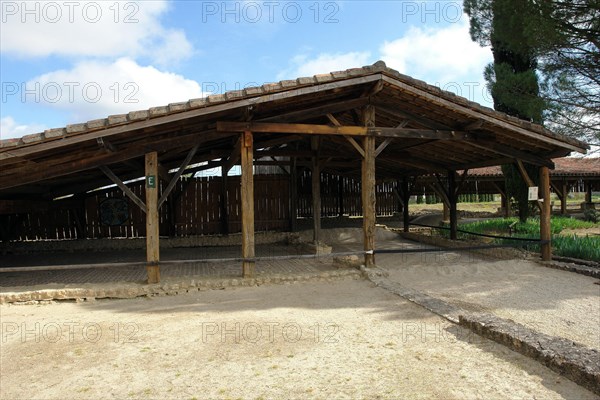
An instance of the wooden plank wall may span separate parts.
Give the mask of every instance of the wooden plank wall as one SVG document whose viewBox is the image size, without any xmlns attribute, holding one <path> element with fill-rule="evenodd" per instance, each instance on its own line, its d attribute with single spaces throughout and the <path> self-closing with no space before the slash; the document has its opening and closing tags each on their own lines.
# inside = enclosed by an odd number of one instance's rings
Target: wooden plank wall
<svg viewBox="0 0 600 400">
<path fill-rule="evenodd" d="M 343 215 L 356 217 L 357 216 L 362 216 L 362 210 L 361 187 L 360 179 L 322 173 L 321 176 L 321 211 L 322 217 L 332 217 L 339 216 L 340 212 L 340 201 L 343 201 Z M 381 182 L 376 185 L 376 212 L 377 216 L 391 216 L 400 210 L 398 199 L 393 195 L 393 190 L 396 184 L 392 182 Z M 298 175 L 298 217 L 305 218 L 312 218 L 312 205 L 311 170 L 305 170 Z M 340 187 L 342 191 L 340 194 Z"/>
<path fill-rule="evenodd" d="M 123 194 L 119 188 L 114 187 L 105 190 L 89 193 L 86 197 L 76 201 L 72 199 L 57 202 L 57 206 L 47 211 L 10 217 L 5 220 L 16 221 L 10 240 L 53 240 L 85 238 L 131 238 L 144 237 L 146 228 L 145 214 Z M 221 212 L 220 203 L 222 180 L 220 176 L 181 179 L 159 212 L 161 236 L 180 236 L 221 234 Z M 255 209 L 255 231 L 261 231 L 290 229 L 290 192 L 288 175 L 254 175 Z M 344 215 L 360 216 L 362 212 L 360 180 L 323 173 L 321 177 L 322 217 L 334 217 L 339 215 L 340 199 L 340 186 L 342 190 Z M 126 199 L 130 216 L 124 224 L 117 226 L 107 226 L 100 222 L 99 208 L 102 201 L 113 198 Z M 227 178 L 229 233 L 241 232 L 240 176 L 231 176 Z M 304 171 L 298 174 L 298 218 L 311 218 L 312 214 L 311 171 Z M 393 183 L 379 183 L 377 187 L 377 215 L 388 216 L 398 211 L 398 202 L 392 191 Z M 141 200 L 145 201 L 144 180 L 127 185 Z M 167 183 L 161 182 L 160 192 Z"/>
</svg>

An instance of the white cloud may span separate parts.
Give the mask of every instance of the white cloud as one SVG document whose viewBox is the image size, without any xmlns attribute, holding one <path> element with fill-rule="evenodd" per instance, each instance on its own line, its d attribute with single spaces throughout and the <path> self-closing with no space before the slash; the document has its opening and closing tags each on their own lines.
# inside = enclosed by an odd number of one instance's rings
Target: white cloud
<svg viewBox="0 0 600 400">
<path fill-rule="evenodd" d="M 369 63 L 370 52 L 350 52 L 348 53 L 337 53 L 335 54 L 323 53 L 313 59 L 304 54 L 295 56 L 291 61 L 291 66 L 277 75 L 277 79 L 293 79 L 299 77 L 308 76 L 357 67 L 360 67 Z"/>
<path fill-rule="evenodd" d="M 43 105 L 69 111 L 74 122 L 103 117 L 112 114 L 124 113 L 135 110 L 145 109 L 155 106 L 165 105 L 171 102 L 178 102 L 203 96 L 200 85 L 195 81 L 187 79 L 180 75 L 159 70 L 152 66 L 141 66 L 131 59 L 121 58 L 113 62 L 89 61 L 79 62 L 71 70 L 58 70 L 34 78 L 27 83 L 27 95 L 24 100 L 28 102 L 37 101 Z M 37 99 L 31 93 L 39 94 Z"/>
<path fill-rule="evenodd" d="M 19 138 L 25 135 L 39 132 L 43 131 L 48 128 L 44 125 L 36 124 L 18 124 L 12 117 L 8 116 L 0 119 L 0 140 L 8 139 L 13 138 Z"/>
<path fill-rule="evenodd" d="M 476 97 L 470 100 L 491 102 L 486 93 L 483 72 L 485 65 L 492 61 L 492 55 L 489 48 L 483 48 L 471 40 L 469 33 L 468 18 L 461 18 L 461 22 L 452 24 L 440 29 L 411 27 L 404 36 L 390 42 L 386 42 L 380 47 L 381 57 L 388 66 L 410 76 L 427 81 L 432 84 L 438 84 L 443 88 L 457 93 L 466 97 Z M 474 90 L 477 92 L 470 94 L 466 92 Z"/>
<path fill-rule="evenodd" d="M 2 24 L 0 38 L 0 51 L 23 57 L 40 57 L 53 55 L 98 57 L 145 56 L 157 62 L 175 62 L 191 55 L 193 49 L 182 30 L 164 28 L 160 21 L 160 17 L 169 10 L 167 0 L 141 1 L 84 1 L 68 2 L 38 1 L 32 2 L 1 1 L 0 5 L 2 16 Z M 165 49 L 168 49 L 169 57 L 165 58 Z"/>
</svg>

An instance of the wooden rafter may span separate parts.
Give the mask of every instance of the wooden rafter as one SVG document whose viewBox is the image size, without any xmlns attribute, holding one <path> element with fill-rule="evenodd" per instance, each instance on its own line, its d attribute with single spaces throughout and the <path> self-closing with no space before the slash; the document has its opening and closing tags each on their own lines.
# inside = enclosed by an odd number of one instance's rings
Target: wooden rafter
<svg viewBox="0 0 600 400">
<path fill-rule="evenodd" d="M 146 204 L 128 187 L 124 184 L 122 180 L 117 177 L 107 166 L 100 166 L 99 169 L 115 184 L 124 192 L 127 197 L 129 197 L 145 214 L 147 211 Z"/>
<path fill-rule="evenodd" d="M 500 128 L 506 129 L 532 139 L 556 146 L 566 147 L 573 151 L 585 151 L 585 149 L 564 141 L 525 129 L 519 126 L 504 121 L 496 117 L 488 115 L 437 96 L 388 76 L 385 75 L 381 78 L 386 82 L 399 88 L 407 93 L 411 93 L 431 103 L 442 107 L 470 118 L 480 119 L 485 123 L 490 123 Z"/>
<path fill-rule="evenodd" d="M 175 186 L 177 182 L 187 167 L 199 148 L 199 143 L 191 149 L 186 157 L 175 174 L 171 179 L 168 185 L 167 185 L 158 201 L 158 209 L 160 209 L 162 205 L 166 200 L 169 195 Z"/>
<path fill-rule="evenodd" d="M 554 169 L 554 164 L 551 160 L 521 151 L 499 143 L 488 140 L 471 140 L 467 139 L 467 144 L 478 148 L 490 151 L 503 156 L 516 158 L 538 166 L 547 166 Z"/>
<path fill-rule="evenodd" d="M 365 157 L 365 153 L 362 147 L 357 143 L 355 139 L 349 136 L 344 136 L 344 137 L 358 152 L 363 158 Z"/>
<path fill-rule="evenodd" d="M 305 134 L 330 135 L 359 136 L 393 137 L 402 138 L 431 139 L 445 140 L 452 139 L 463 139 L 467 136 L 464 132 L 451 130 L 421 129 L 379 127 L 349 126 L 336 126 L 309 124 L 265 123 L 231 122 L 219 121 L 217 124 L 217 130 L 221 132 L 241 132 L 247 130 L 254 132 L 271 133 Z"/>
</svg>

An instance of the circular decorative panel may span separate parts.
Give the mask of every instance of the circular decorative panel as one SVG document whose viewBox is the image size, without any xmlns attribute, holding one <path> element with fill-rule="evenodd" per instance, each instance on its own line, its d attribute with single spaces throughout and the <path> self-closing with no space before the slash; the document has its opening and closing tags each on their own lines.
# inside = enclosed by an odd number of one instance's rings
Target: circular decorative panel
<svg viewBox="0 0 600 400">
<path fill-rule="evenodd" d="M 100 220 L 101 224 L 106 225 L 113 226 L 117 226 L 122 225 L 128 220 L 129 216 L 128 202 L 124 199 L 116 198 L 110 198 L 103 201 L 99 204 Z"/>
</svg>

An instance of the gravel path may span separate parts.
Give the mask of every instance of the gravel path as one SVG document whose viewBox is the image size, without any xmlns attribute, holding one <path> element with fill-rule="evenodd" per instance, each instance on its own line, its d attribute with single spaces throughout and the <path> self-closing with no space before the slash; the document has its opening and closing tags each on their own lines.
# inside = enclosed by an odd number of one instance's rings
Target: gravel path
<svg viewBox="0 0 600 400">
<path fill-rule="evenodd" d="M 312 283 L 205 291 L 176 296 L 30 306 L 0 306 L 2 336 L 0 398 L 80 398 L 376 398 L 483 399 L 528 398 L 559 399 L 598 399 L 594 395 L 537 363 L 498 344 L 475 336 L 424 309 L 367 282 L 346 280 L 333 283 Z"/>
<path fill-rule="evenodd" d="M 377 261 L 390 271 L 390 279 L 403 285 L 423 292 L 466 310 L 491 313 L 503 318 L 508 318 L 544 333 L 569 339 L 600 351 L 600 285 L 596 284 L 598 279 L 573 273 L 547 268 L 533 262 L 522 260 L 510 260 L 506 261 L 486 260 L 463 254 L 451 253 L 436 255 L 409 256 L 399 262 L 385 255 Z"/>
</svg>

